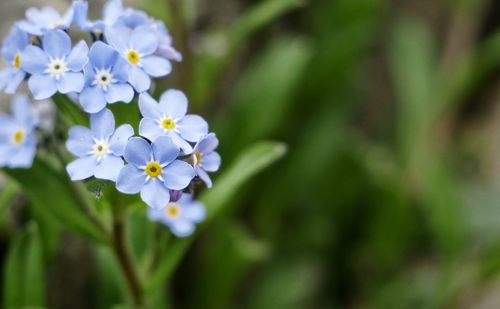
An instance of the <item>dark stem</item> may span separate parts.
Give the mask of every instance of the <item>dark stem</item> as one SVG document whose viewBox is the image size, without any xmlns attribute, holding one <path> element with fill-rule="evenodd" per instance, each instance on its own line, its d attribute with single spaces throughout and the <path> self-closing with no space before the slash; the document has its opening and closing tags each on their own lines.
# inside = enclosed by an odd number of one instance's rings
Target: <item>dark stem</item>
<svg viewBox="0 0 500 309">
<path fill-rule="evenodd" d="M 125 245 L 124 230 L 124 225 L 122 221 L 115 215 L 113 225 L 113 246 L 114 252 L 119 262 L 123 272 L 126 278 L 127 284 L 130 290 L 132 297 L 133 303 L 136 308 L 143 308 L 142 290 L 140 282 L 136 272 L 133 265 L 132 260 L 128 251 Z"/>
</svg>

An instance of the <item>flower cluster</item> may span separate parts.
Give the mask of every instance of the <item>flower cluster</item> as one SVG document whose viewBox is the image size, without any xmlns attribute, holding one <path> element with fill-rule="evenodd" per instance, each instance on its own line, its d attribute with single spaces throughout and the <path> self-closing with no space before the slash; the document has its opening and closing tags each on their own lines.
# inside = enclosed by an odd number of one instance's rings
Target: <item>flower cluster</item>
<svg viewBox="0 0 500 309">
<path fill-rule="evenodd" d="M 171 61 L 182 61 L 182 56 L 172 47 L 172 39 L 163 23 L 148 16 L 145 12 L 124 7 L 121 0 L 111 0 L 104 6 L 102 19 L 96 20 L 88 19 L 88 1 L 75 0 L 69 10 L 62 15 L 52 8 L 28 9 L 25 20 L 16 22 L 4 42 L 1 51 L 7 68 L 0 72 L 0 90 L 13 95 L 25 80 L 33 98 L 37 100 L 49 99 L 58 93 L 72 97 L 90 117 L 90 127 L 76 126 L 70 128 L 65 148 L 78 158 L 67 165 L 67 172 L 73 181 L 95 178 L 116 182 L 116 189 L 126 194 L 140 194 L 141 199 L 150 207 L 149 218 L 165 223 L 178 236 L 190 235 L 195 224 L 204 218 L 204 208 L 185 192 L 192 192 L 193 184 L 200 180 L 210 187 L 212 183 L 208 173 L 217 171 L 222 158 L 214 151 L 219 143 L 214 133 L 209 133 L 208 124 L 201 116 L 187 114 L 188 98 L 179 90 L 167 90 L 157 102 L 148 92 L 152 86 L 152 79 L 169 75 L 172 70 Z M 0 165 L 10 167 L 31 167 L 36 151 L 35 127 L 38 121 L 33 117 L 28 97 L 20 96 L 14 100 L 12 116 L 0 116 L 3 130 L 0 135 Z M 115 128 L 115 117 L 107 105 L 119 102 L 130 103 L 137 100 L 142 117 L 138 131 L 138 136 L 134 137 L 134 128 L 127 123 Z M 75 30 L 88 34 L 88 40 L 72 41 L 72 34 Z"/>
</svg>

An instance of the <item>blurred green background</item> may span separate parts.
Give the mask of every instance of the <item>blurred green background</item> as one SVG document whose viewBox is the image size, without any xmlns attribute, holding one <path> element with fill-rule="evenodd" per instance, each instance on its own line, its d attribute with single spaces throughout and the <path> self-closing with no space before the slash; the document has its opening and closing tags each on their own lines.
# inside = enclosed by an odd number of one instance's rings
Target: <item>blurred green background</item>
<svg viewBox="0 0 500 309">
<path fill-rule="evenodd" d="M 286 155 L 237 191 L 212 220 L 203 226 L 167 284 L 157 292 L 168 297 L 156 307 L 187 308 L 500 308 L 500 27 L 500 2 L 484 0 L 385 0 L 147 0 L 127 3 L 141 7 L 156 17 L 165 20 L 184 59 L 157 88 L 157 93 L 170 86 L 187 91 L 193 112 L 206 116 L 221 142 L 219 149 L 224 162 L 220 175 L 236 160 L 237 154 L 259 140 L 271 140 L 286 143 Z M 90 251 L 88 242 L 65 232 L 48 269 L 45 290 L 50 308 L 107 308 L 116 298 L 113 283 L 101 278 L 109 269 L 99 251 Z M 2 259 L 6 261 L 6 247 L 19 229 L 38 234 L 22 215 L 26 197 L 7 181 L 0 196 L 2 219 Z M 4 1 L 3 6 L 20 6 L 17 1 Z M 5 265 L 3 273 L 9 273 L 12 262 Z M 100 6 L 91 2 L 98 13 Z"/>
</svg>

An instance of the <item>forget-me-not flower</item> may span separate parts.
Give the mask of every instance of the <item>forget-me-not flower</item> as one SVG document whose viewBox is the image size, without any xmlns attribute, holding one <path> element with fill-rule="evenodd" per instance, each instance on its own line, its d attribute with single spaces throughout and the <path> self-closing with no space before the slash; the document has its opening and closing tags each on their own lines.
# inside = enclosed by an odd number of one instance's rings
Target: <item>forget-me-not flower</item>
<svg viewBox="0 0 500 309">
<path fill-rule="evenodd" d="M 214 151 L 217 147 L 219 143 L 218 139 L 214 133 L 210 133 L 199 141 L 195 146 L 191 158 L 196 173 L 205 184 L 210 188 L 212 187 L 212 182 L 207 172 L 214 172 L 218 170 L 220 166 L 221 162 L 221 158 L 219 154 Z"/>
<path fill-rule="evenodd" d="M 0 73 L 0 89 L 4 89 L 6 93 L 13 94 L 17 89 L 26 76 L 26 73 L 21 66 L 23 60 L 21 55 L 25 48 L 30 44 L 30 40 L 28 34 L 16 27 L 13 27 L 10 33 L 4 41 L 1 52 L 3 60 L 7 63 L 8 67 Z"/>
<path fill-rule="evenodd" d="M 14 96 L 12 107 L 12 115 L 0 114 L 0 144 L 0 166 L 4 166 L 14 168 L 27 168 L 31 167 L 36 153 L 36 140 L 35 129 L 38 123 L 38 118 L 34 112 L 27 96 L 23 95 Z"/>
<path fill-rule="evenodd" d="M 141 93 L 148 90 L 151 85 L 151 77 L 160 77 L 168 75 L 171 71 L 171 65 L 169 61 L 161 57 L 154 55 L 159 45 L 159 40 L 153 31 L 146 26 L 139 26 L 130 32 L 126 27 L 120 26 L 110 27 L 105 29 L 105 37 L 108 43 L 116 49 L 127 62 L 129 75 L 128 82 L 134 87 L 137 92 Z"/>
<path fill-rule="evenodd" d="M 153 141 L 160 136 L 168 136 L 172 138 L 173 142 L 177 145 L 187 154 L 191 153 L 193 149 L 189 142 L 195 143 L 208 133 L 208 125 L 204 119 L 196 115 L 187 115 L 188 100 L 184 93 L 178 90 L 171 89 L 163 93 L 158 104 L 148 93 L 141 94 L 139 98 L 139 107 L 143 118 L 140 123 L 139 134 Z"/>
<path fill-rule="evenodd" d="M 116 187 L 120 192 L 130 194 L 135 194 L 140 192 L 141 198 L 146 204 L 153 208 L 160 209 L 165 207 L 170 200 L 170 190 L 183 190 L 188 186 L 195 175 L 194 168 L 182 160 L 177 160 L 180 150 L 172 141 L 169 137 L 160 137 L 150 145 L 144 138 L 135 137 L 130 139 L 125 149 L 124 157 L 128 163 L 121 171 L 117 180 Z"/>
<path fill-rule="evenodd" d="M 85 111 L 89 113 L 96 113 L 103 109 L 109 103 L 123 102 L 128 103 L 134 98 L 134 90 L 127 82 L 128 78 L 127 63 L 118 54 L 113 48 L 98 40 L 91 48 L 89 54 L 89 63 L 84 67 L 85 83 L 85 87 L 82 91 L 79 98 L 80 103 Z"/>
<path fill-rule="evenodd" d="M 149 23 L 150 27 L 154 30 L 158 37 L 159 41 L 159 45 L 156 54 L 167 59 L 177 61 L 179 62 L 182 61 L 182 55 L 173 47 L 172 42 L 172 38 L 165 25 L 163 21 L 155 20 Z"/>
<path fill-rule="evenodd" d="M 123 159 L 121 158 L 128 140 L 134 133 L 133 128 L 127 124 L 122 125 L 115 129 L 115 121 L 112 113 L 109 109 L 105 109 L 100 112 L 90 116 L 90 120 L 91 124 L 90 129 L 82 126 L 76 126 L 70 129 L 68 141 L 66 143 L 67 150 L 79 158 L 67 165 L 67 171 L 73 181 L 82 180 L 94 176 L 95 178 L 115 181 L 124 165 Z"/>
<path fill-rule="evenodd" d="M 65 30 L 70 28 L 71 24 L 77 19 L 81 18 L 82 14 L 86 14 L 88 5 L 86 1 L 76 0 L 63 16 L 61 16 L 58 11 L 51 7 L 45 7 L 40 9 L 36 8 L 29 8 L 26 12 L 26 20 L 18 21 L 17 26 L 24 31 L 32 35 L 39 36 L 43 35 L 48 31 L 55 29 Z"/>
<path fill-rule="evenodd" d="M 88 45 L 82 40 L 71 50 L 71 39 L 66 33 L 58 29 L 47 32 L 43 38 L 42 43 L 43 49 L 37 46 L 28 46 L 21 55 L 22 59 L 21 67 L 26 71 L 32 75 L 28 81 L 28 85 L 35 99 L 39 100 L 48 98 L 52 96 L 58 91 L 64 94 L 72 92 L 80 92 L 84 85 L 84 77 L 81 71 L 88 61 Z"/>
<path fill-rule="evenodd" d="M 173 201 L 168 203 L 164 209 L 148 209 L 148 216 L 150 220 L 160 222 L 169 227 L 174 234 L 179 237 L 185 237 L 190 235 L 194 232 L 196 223 L 199 223 L 204 220 L 206 213 L 204 205 L 200 202 L 193 200 L 192 195 L 187 194 L 183 194 L 181 198 L 177 201 Z"/>
</svg>

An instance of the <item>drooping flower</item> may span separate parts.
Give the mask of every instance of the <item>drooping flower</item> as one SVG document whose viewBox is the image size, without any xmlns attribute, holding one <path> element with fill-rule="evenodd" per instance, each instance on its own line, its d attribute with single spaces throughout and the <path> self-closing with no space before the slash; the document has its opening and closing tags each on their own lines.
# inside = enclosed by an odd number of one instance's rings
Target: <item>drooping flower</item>
<svg viewBox="0 0 500 309">
<path fill-rule="evenodd" d="M 18 95 L 13 98 L 12 111 L 11 115 L 0 114 L 0 144 L 0 166 L 4 166 L 12 168 L 27 168 L 31 167 L 36 153 L 36 146 L 37 142 L 35 132 L 38 121 L 38 117 L 34 113 L 30 103 L 28 97 L 24 95 Z"/>
<path fill-rule="evenodd" d="M 156 54 L 167 59 L 172 60 L 179 62 L 182 61 L 182 56 L 173 46 L 172 38 L 165 25 L 163 21 L 155 20 L 150 22 L 150 27 L 154 30 L 158 37 L 159 41 L 159 45 Z"/>
<path fill-rule="evenodd" d="M 148 216 L 150 220 L 160 222 L 169 227 L 174 234 L 179 237 L 186 237 L 192 234 L 195 229 L 195 224 L 203 221 L 207 212 L 203 204 L 193 199 L 192 195 L 187 194 L 183 194 L 181 198 L 177 201 L 173 201 L 168 203 L 164 209 L 154 209 L 150 208 L 148 211 Z"/>
<path fill-rule="evenodd" d="M 116 185 L 118 190 L 123 193 L 132 194 L 140 193 L 142 200 L 148 205 L 153 208 L 160 209 L 165 207 L 170 200 L 170 190 L 183 190 L 188 186 L 195 175 L 194 168 L 184 161 L 176 160 L 179 154 L 180 150 L 172 141 L 169 137 L 160 137 L 150 145 L 144 138 L 135 137 L 130 139 L 125 149 L 124 157 L 128 163 L 121 171 L 118 177 Z"/>
<path fill-rule="evenodd" d="M 207 172 L 214 172 L 218 170 L 220 166 L 221 162 L 221 158 L 219 154 L 214 151 L 217 147 L 219 143 L 218 139 L 214 133 L 210 133 L 199 141 L 195 146 L 191 157 L 195 171 L 202 181 L 210 188 L 212 187 L 212 182 Z"/>
<path fill-rule="evenodd" d="M 64 32 L 58 29 L 47 32 L 42 41 L 43 49 L 32 45 L 28 46 L 21 55 L 23 60 L 21 66 L 24 70 L 32 75 L 29 80 L 28 85 L 35 99 L 39 100 L 48 98 L 52 96 L 58 91 L 64 94 L 72 92 L 80 92 L 84 85 L 84 77 L 81 71 L 88 61 L 88 45 L 82 40 L 71 50 L 71 38 Z"/>
<path fill-rule="evenodd" d="M 17 26 L 24 31 L 32 35 L 39 36 L 43 35 L 48 31 L 55 29 L 68 30 L 75 19 L 81 19 L 83 14 L 87 14 L 88 5 L 86 1 L 76 0 L 63 16 L 61 16 L 58 11 L 51 7 L 45 7 L 40 9 L 36 8 L 29 8 L 26 12 L 26 20 L 18 21 Z"/>
<path fill-rule="evenodd" d="M 5 90 L 5 92 L 11 94 L 15 93 L 17 89 L 26 76 L 26 73 L 21 66 L 23 60 L 21 55 L 25 48 L 30 44 L 30 40 L 28 34 L 16 27 L 13 27 L 10 33 L 5 40 L 2 47 L 2 57 L 8 66 L 5 70 L 0 73 L 0 89 Z"/>
<path fill-rule="evenodd" d="M 134 90 L 127 82 L 128 78 L 127 63 L 118 54 L 114 49 L 102 42 L 99 41 L 94 43 L 90 50 L 89 55 L 90 62 L 84 67 L 85 83 L 85 87 L 82 91 L 79 98 L 80 103 L 85 111 L 89 113 L 96 113 L 103 109 L 109 103 L 123 102 L 128 103 L 134 98 Z"/>
<path fill-rule="evenodd" d="M 140 26 L 136 28 L 131 32 L 125 27 L 119 26 L 105 28 L 105 37 L 108 43 L 115 48 L 128 63 L 127 69 L 129 73 L 128 82 L 134 87 L 137 92 L 141 93 L 148 90 L 151 85 L 151 77 L 160 77 L 168 75 L 171 71 L 172 67 L 169 61 L 161 57 L 154 55 L 159 45 L 159 40 L 153 31 L 147 26 Z"/>
<path fill-rule="evenodd" d="M 148 93 L 141 94 L 139 98 L 139 107 L 143 118 L 140 123 L 139 131 L 140 135 L 145 137 L 152 141 L 156 140 L 159 136 L 167 136 L 171 137 L 174 143 L 182 149 L 184 153 L 190 154 L 193 149 L 189 142 L 195 143 L 208 133 L 208 125 L 204 119 L 196 115 L 187 115 L 188 100 L 184 93 L 178 90 L 171 89 L 163 93 L 158 104 Z"/>
<path fill-rule="evenodd" d="M 67 150 L 79 158 L 67 165 L 67 171 L 73 181 L 82 180 L 94 176 L 95 178 L 116 181 L 120 171 L 124 165 L 122 157 L 127 141 L 134 133 L 133 128 L 127 124 L 122 125 L 115 129 L 115 121 L 112 113 L 109 109 L 105 109 L 100 112 L 90 116 L 90 120 L 91 124 L 90 129 L 82 126 L 76 126 L 70 129 L 68 141 L 66 143 Z"/>
</svg>

